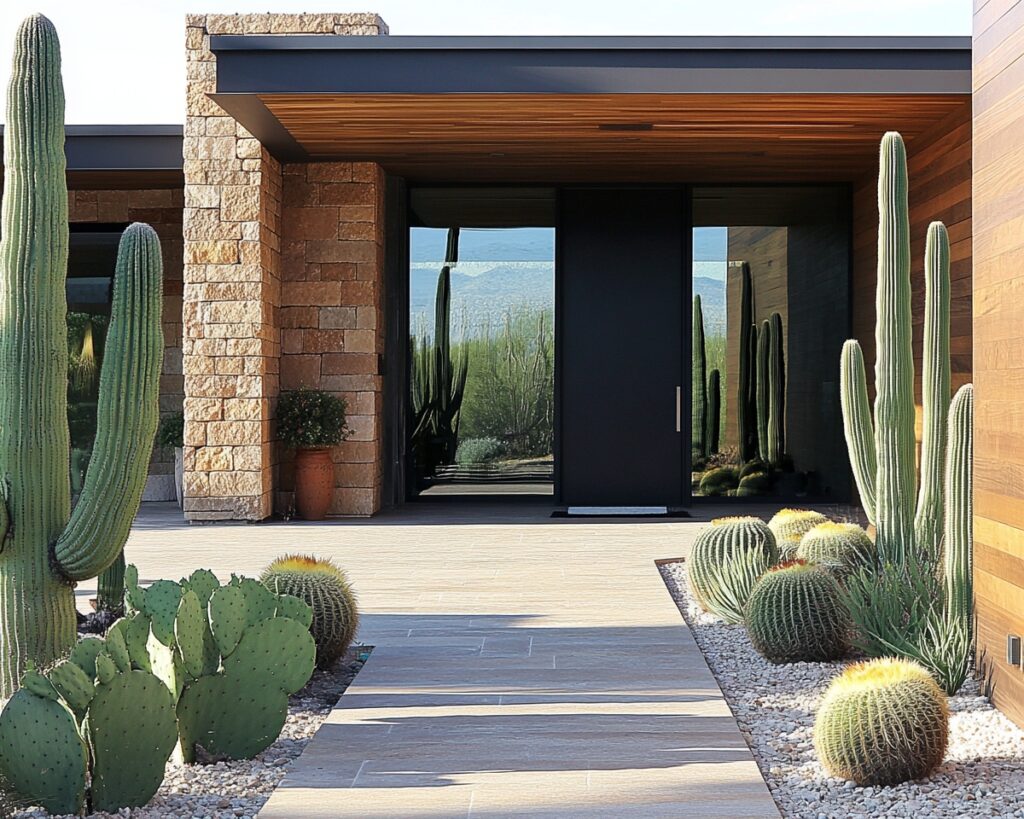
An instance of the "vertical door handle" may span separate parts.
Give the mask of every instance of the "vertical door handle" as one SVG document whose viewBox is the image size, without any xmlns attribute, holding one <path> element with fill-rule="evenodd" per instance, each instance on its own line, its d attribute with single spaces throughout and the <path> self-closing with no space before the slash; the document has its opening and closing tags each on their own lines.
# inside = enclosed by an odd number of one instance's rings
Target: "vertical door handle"
<svg viewBox="0 0 1024 819">
<path fill-rule="evenodd" d="M 675 391 L 675 425 L 677 434 L 681 432 L 681 403 L 682 397 L 681 390 L 681 386 L 676 386 Z"/>
</svg>

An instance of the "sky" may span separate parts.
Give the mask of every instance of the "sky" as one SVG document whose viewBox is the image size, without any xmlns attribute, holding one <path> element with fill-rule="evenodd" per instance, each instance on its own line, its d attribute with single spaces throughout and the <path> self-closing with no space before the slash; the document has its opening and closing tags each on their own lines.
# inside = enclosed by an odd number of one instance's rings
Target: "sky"
<svg viewBox="0 0 1024 819">
<path fill-rule="evenodd" d="M 71 124 L 180 123 L 184 117 L 184 16 L 186 12 L 247 13 L 266 11 L 376 11 L 387 21 L 392 34 L 534 35 L 970 35 L 972 0 L 627 0 L 381 0 L 360 0 L 357 6 L 346 0 L 234 0 L 133 0 L 5 0 L 0 7 L 0 70 L 6 87 L 14 31 L 22 18 L 39 10 L 54 21 L 61 36 L 67 104 L 66 121 Z"/>
</svg>

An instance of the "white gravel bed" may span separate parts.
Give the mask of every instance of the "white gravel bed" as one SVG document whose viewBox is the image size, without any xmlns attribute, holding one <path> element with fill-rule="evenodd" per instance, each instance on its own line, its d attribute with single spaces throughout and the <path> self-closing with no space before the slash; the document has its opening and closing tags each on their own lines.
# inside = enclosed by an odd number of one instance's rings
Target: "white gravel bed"
<svg viewBox="0 0 1024 819">
<path fill-rule="evenodd" d="M 978 682 L 970 679 L 958 695 L 950 698 L 950 739 L 945 762 L 929 779 L 888 787 L 858 787 L 852 783 L 827 776 L 813 751 L 813 726 L 817 705 L 831 679 L 841 671 L 845 663 L 802 663 L 774 666 L 755 652 L 742 625 L 730 625 L 700 610 L 689 593 L 684 562 L 661 565 L 663 577 L 719 684 L 783 816 L 816 819 L 865 819 L 869 817 L 934 817 L 938 819 L 973 819 L 977 817 L 1024 817 L 1024 732 L 998 711 L 980 693 Z"/>
<path fill-rule="evenodd" d="M 364 663 L 353 649 L 330 670 L 316 670 L 308 685 L 290 698 L 287 721 L 278 740 L 253 760 L 187 765 L 169 761 L 164 781 L 158 793 L 145 807 L 121 810 L 118 814 L 93 813 L 87 819 L 102 819 L 112 816 L 144 819 L 253 819 L 285 776 L 289 766 L 300 754 Z M 50 819 L 50 814 L 40 809 L 15 812 L 14 819 Z M 367 647 L 357 647 L 365 658 Z"/>
</svg>

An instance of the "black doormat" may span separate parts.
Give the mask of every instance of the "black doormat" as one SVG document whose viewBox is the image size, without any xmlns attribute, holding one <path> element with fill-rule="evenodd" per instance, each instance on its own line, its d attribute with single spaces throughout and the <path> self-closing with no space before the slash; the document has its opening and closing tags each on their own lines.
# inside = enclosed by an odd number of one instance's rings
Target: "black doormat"
<svg viewBox="0 0 1024 819">
<path fill-rule="evenodd" d="M 621 512 L 571 512 L 565 508 L 556 510 L 551 513 L 551 518 L 597 519 L 614 520 L 631 519 L 653 519 L 686 518 L 692 517 L 691 513 L 684 509 L 669 509 L 664 512 L 643 512 L 639 513 Z"/>
</svg>

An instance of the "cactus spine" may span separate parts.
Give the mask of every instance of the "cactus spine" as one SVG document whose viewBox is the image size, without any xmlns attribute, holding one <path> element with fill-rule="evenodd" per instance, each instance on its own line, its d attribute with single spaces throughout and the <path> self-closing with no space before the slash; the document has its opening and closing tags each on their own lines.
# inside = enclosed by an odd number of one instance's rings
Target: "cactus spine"
<svg viewBox="0 0 1024 819">
<path fill-rule="evenodd" d="M 762 322 L 757 338 L 756 357 L 756 387 L 755 392 L 756 404 L 758 454 L 762 462 L 769 463 L 768 448 L 769 405 L 770 399 L 769 368 L 772 343 L 772 327 L 770 321 L 766 320 Z"/>
<path fill-rule="evenodd" d="M 738 432 L 738 445 L 742 461 L 747 461 L 755 457 L 757 451 L 756 434 L 756 418 L 751 387 L 755 380 L 756 366 L 756 329 L 752 325 L 753 320 L 752 285 L 749 264 L 743 263 L 740 274 L 740 303 L 737 388 L 736 405 Z"/>
<path fill-rule="evenodd" d="M 922 374 L 923 428 L 921 451 L 920 486 L 914 526 L 917 550 L 933 557 L 939 554 L 941 528 L 943 520 L 943 484 L 947 439 L 947 415 L 950 405 L 950 371 L 949 328 L 950 297 L 948 232 L 942 222 L 932 222 L 927 232 L 925 259 L 925 280 L 926 288 Z"/>
<path fill-rule="evenodd" d="M 161 293 L 158 244 L 152 229 L 139 225 L 129 228 L 119 250 L 112 315 L 102 370 L 96 442 L 81 498 L 72 515 L 70 511 L 65 284 L 68 238 L 63 119 L 64 105 L 58 36 L 51 22 L 39 14 L 26 19 L 18 29 L 7 101 L 7 128 L 4 141 L 5 178 L 0 245 L 0 474 L 8 524 L 0 562 L 0 698 L 12 694 L 29 662 L 45 666 L 72 648 L 77 635 L 72 583 L 98 575 L 119 556 L 141 496 L 157 417 L 157 393 L 162 352 Z"/>
<path fill-rule="evenodd" d="M 707 411 L 706 444 L 708 455 L 719 452 L 720 440 L 720 396 L 721 392 L 720 381 L 720 371 L 714 367 L 708 374 L 707 385 Z"/>
<path fill-rule="evenodd" d="M 875 561 L 875 552 L 874 545 L 866 531 L 856 524 L 825 522 L 816 526 L 803 535 L 796 553 L 798 558 L 822 566 L 839 579 L 843 579 L 853 572 L 873 565 Z"/>
<path fill-rule="evenodd" d="M 785 379 L 784 342 L 782 318 L 778 312 L 773 312 L 769 319 L 771 329 L 768 368 L 768 415 L 766 453 L 768 463 L 777 469 L 780 465 L 785 451 Z"/>
<path fill-rule="evenodd" d="M 953 399 L 948 416 L 949 443 L 946 454 L 945 485 L 946 495 L 944 529 L 944 569 L 946 612 L 949 623 L 959 623 L 970 634 L 972 627 L 973 599 L 972 578 L 973 556 L 972 515 L 973 401 L 973 387 L 969 383 L 959 389 Z"/>
<path fill-rule="evenodd" d="M 706 363 L 705 340 L 701 297 L 697 295 L 693 296 L 692 316 L 692 347 L 691 351 L 692 369 L 691 377 L 692 385 L 691 408 L 691 452 L 694 459 L 704 458 L 708 453 L 706 437 L 708 408 L 706 385 Z"/>
</svg>

